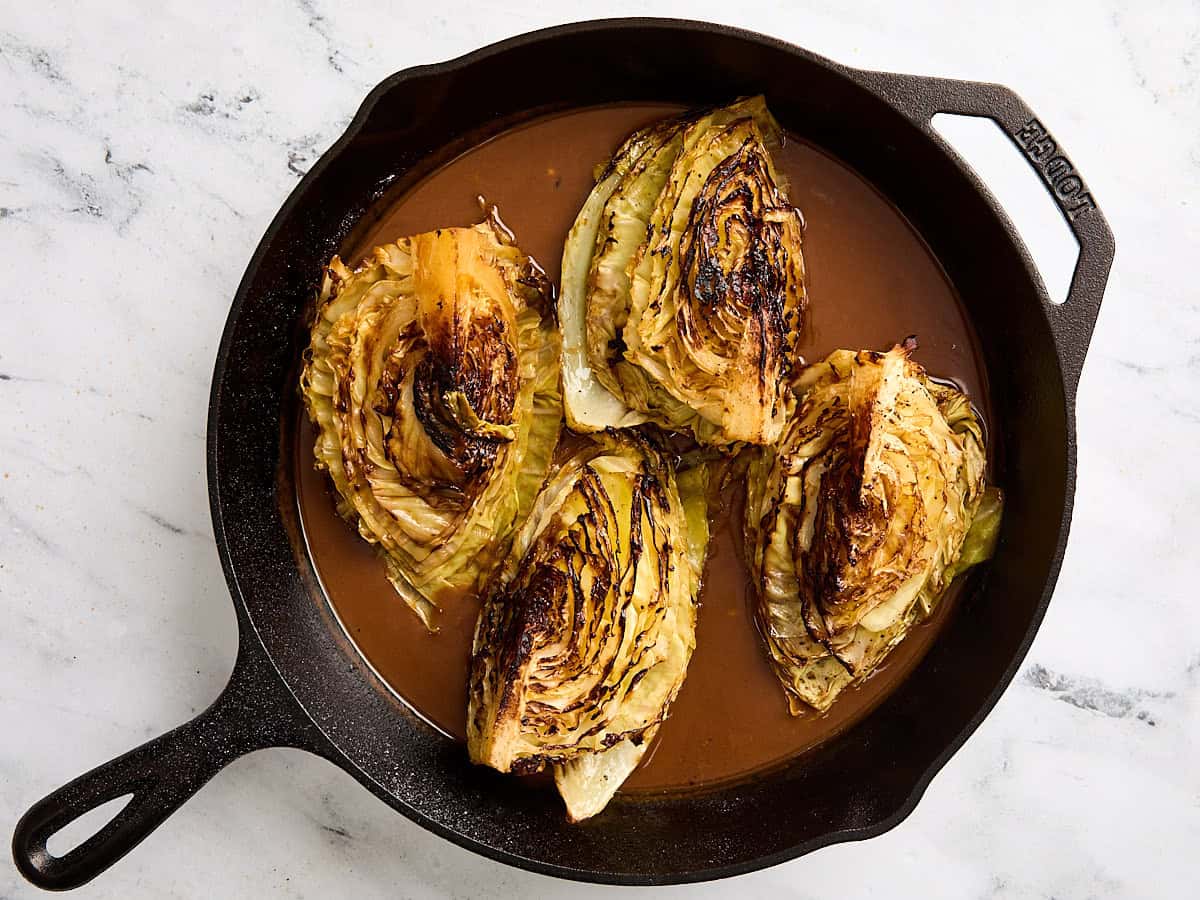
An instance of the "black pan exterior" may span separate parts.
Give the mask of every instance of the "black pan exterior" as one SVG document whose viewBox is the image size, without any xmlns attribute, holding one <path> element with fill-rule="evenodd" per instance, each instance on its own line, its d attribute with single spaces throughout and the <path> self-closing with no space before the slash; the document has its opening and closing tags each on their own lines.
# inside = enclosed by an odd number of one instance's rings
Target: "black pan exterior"
<svg viewBox="0 0 1200 900">
<path fill-rule="evenodd" d="M 217 542 L 239 617 L 249 682 L 298 723 L 285 742 L 317 752 L 343 767 L 402 814 L 468 848 L 514 865 L 568 878 L 638 885 L 696 881 L 747 872 L 841 841 L 867 838 L 891 828 L 912 811 L 928 782 L 989 712 L 1021 662 L 1049 602 L 1065 545 L 1074 484 L 1074 389 L 1113 250 L 1098 210 L 1078 227 L 1103 262 L 1098 277 L 1077 279 L 1075 320 L 1055 312 L 1021 242 L 990 196 L 928 128 L 918 93 L 964 84 L 853 71 L 778 41 L 723 27 L 665 20 L 627 20 L 573 25 L 515 38 L 450 63 L 403 71 L 374 89 L 345 135 L 304 178 L 267 231 L 240 285 L 219 351 L 209 412 L 209 486 Z M 466 752 L 411 713 L 380 684 L 333 621 L 303 545 L 291 476 L 291 437 L 296 407 L 295 366 L 307 334 L 302 317 L 317 290 L 322 265 L 379 197 L 491 134 L 538 113 L 618 101 L 662 101 L 702 105 L 761 91 L 783 126 L 851 165 L 889 197 L 923 235 L 960 292 L 981 342 L 990 382 L 998 476 L 1008 498 L 999 547 L 922 663 L 875 712 L 849 731 L 772 775 L 710 793 L 615 800 L 606 813 L 582 825 L 568 826 L 556 797 L 468 763 Z M 953 104 L 1013 102 L 1006 124 L 1027 112 L 1016 97 L 993 86 L 971 85 Z M 36 882 L 37 865 L 22 868 Z"/>
</svg>

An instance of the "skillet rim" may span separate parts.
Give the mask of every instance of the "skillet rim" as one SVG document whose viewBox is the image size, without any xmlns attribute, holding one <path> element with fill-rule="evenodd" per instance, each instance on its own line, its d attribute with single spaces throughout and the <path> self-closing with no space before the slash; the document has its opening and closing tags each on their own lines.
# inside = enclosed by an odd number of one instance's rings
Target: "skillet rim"
<svg viewBox="0 0 1200 900">
<path fill-rule="evenodd" d="M 226 513 L 221 500 L 222 475 L 218 461 L 221 438 L 220 393 L 225 383 L 236 329 L 257 273 L 272 241 L 321 174 L 361 133 L 382 97 L 414 80 L 447 76 L 496 55 L 562 36 L 630 27 L 710 33 L 769 46 L 831 70 L 867 90 L 872 90 L 858 73 L 873 73 L 848 67 L 780 39 L 732 26 L 670 18 L 613 18 L 558 25 L 510 37 L 447 61 L 408 68 L 387 77 L 368 93 L 348 127 L 294 188 L 264 233 L 240 281 L 219 343 L 210 394 L 206 454 L 209 493 L 216 545 L 243 631 L 240 639 L 258 644 L 272 673 L 304 716 L 312 719 L 306 703 L 298 697 L 255 622 L 238 576 L 226 530 Z M 1014 657 L 977 711 L 938 755 L 916 777 L 903 802 L 890 814 L 862 827 L 835 828 L 781 851 L 730 864 L 662 874 L 587 870 L 526 857 L 480 842 L 424 814 L 375 780 L 326 732 L 330 752 L 321 752 L 412 821 L 466 849 L 507 864 L 548 875 L 587 882 L 630 885 L 659 885 L 697 882 L 740 875 L 793 859 L 831 844 L 868 839 L 889 831 L 912 813 L 935 776 L 989 715 L 1021 666 L 1044 617 L 1060 571 L 1071 520 L 1076 472 L 1076 442 L 1073 391 L 1063 375 L 1063 400 L 1066 428 L 1064 501 L 1055 547 L 1041 595 Z M 934 147 L 951 158 L 983 198 L 1010 237 L 1045 312 L 1048 299 L 1044 284 L 1022 239 L 994 196 L 958 155 L 939 135 L 926 133 Z"/>
</svg>

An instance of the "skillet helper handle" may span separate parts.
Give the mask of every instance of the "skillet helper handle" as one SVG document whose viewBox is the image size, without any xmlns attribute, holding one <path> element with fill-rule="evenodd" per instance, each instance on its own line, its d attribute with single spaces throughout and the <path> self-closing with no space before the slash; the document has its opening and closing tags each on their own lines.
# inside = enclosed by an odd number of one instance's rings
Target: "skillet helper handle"
<svg viewBox="0 0 1200 900">
<path fill-rule="evenodd" d="M 1068 391 L 1074 394 L 1098 315 L 1115 253 L 1114 236 L 1091 191 L 1058 140 L 1013 90 L 997 84 L 878 72 L 860 72 L 860 80 L 898 106 L 923 130 L 941 140 L 931 125 L 932 117 L 939 113 L 983 117 L 995 122 L 1022 154 L 1056 204 L 1079 244 L 1079 255 L 1065 303 L 1044 305 L 1054 337 Z"/>
<path fill-rule="evenodd" d="M 132 850 L 227 764 L 250 752 L 272 746 L 292 746 L 319 752 L 324 739 L 291 697 L 259 650 L 247 653 L 244 642 L 229 683 L 215 702 L 195 719 L 75 779 L 34 804 L 17 823 L 13 840 L 13 858 L 22 875 L 36 886 L 49 890 L 68 890 L 85 884 Z M 52 856 L 46 845 L 52 835 L 84 814 L 109 801 L 130 795 L 128 803 L 98 832 L 63 856 Z"/>
</svg>

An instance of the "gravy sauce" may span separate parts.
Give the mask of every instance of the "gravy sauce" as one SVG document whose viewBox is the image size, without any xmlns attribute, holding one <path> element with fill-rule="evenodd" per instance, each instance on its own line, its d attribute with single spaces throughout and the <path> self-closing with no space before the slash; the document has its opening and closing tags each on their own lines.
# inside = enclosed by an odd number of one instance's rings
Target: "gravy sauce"
<svg viewBox="0 0 1200 900">
<path fill-rule="evenodd" d="M 919 662 L 955 604 L 948 596 L 931 621 L 915 629 L 869 680 L 845 690 L 828 714 L 792 717 L 751 618 L 752 595 L 740 558 L 740 504 L 732 491 L 712 519 L 713 533 L 702 591 L 696 647 L 685 683 L 645 760 L 624 786 L 625 792 L 683 789 L 745 777 L 809 750 L 860 720 Z M 858 174 L 804 141 L 789 138 L 775 158 L 791 199 L 805 214 L 804 251 L 811 308 L 800 351 L 810 363 L 840 347 L 885 349 L 912 333 L 919 339 L 916 357 L 934 376 L 956 382 L 988 416 L 986 376 L 968 323 L 952 286 L 936 259 L 898 210 Z M 623 105 L 582 110 L 538 119 L 503 133 L 437 169 L 364 224 L 349 239 L 343 258 L 354 264 L 374 245 L 439 227 L 474 224 L 481 219 L 478 195 L 495 204 L 521 246 L 557 283 L 563 241 L 592 185 L 592 172 L 632 129 L 680 111 L 676 106 Z M 394 592 L 373 549 L 337 516 L 327 478 L 313 469 L 312 430 L 301 411 L 296 424 L 295 480 L 306 541 L 330 602 L 350 638 L 383 679 L 415 711 L 448 735 L 464 740 L 469 650 L 480 601 L 472 596 L 444 607 L 437 635 L 430 635 Z"/>
</svg>

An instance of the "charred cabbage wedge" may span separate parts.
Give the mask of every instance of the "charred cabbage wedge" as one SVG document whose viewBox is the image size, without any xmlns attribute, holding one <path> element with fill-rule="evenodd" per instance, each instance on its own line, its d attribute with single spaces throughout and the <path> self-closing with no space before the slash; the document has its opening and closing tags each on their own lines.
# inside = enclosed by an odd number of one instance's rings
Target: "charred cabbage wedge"
<svg viewBox="0 0 1200 900">
<path fill-rule="evenodd" d="M 564 247 L 559 313 L 563 336 L 564 403 L 569 426 L 581 432 L 653 422 L 674 431 L 690 431 L 705 444 L 770 443 L 777 439 L 792 409 L 791 367 L 806 305 L 801 240 L 804 220 L 784 195 L 769 150 L 780 143 L 780 129 L 759 96 L 692 118 L 667 120 L 630 136 L 605 168 L 575 222 Z"/>
<path fill-rule="evenodd" d="M 560 427 L 559 342 L 549 305 L 549 285 L 534 264 L 490 221 L 471 228 L 447 228 L 377 247 L 361 267 L 351 272 L 336 256 L 327 267 L 300 382 L 308 414 L 317 428 L 316 465 L 328 472 L 340 497 L 339 510 L 383 554 L 390 580 L 403 599 L 433 631 L 438 605 L 453 594 L 482 587 L 507 555 L 515 530 L 524 520 L 549 469 Z"/>
<path fill-rule="evenodd" d="M 702 466 L 676 475 L 666 460 L 639 436 L 613 433 L 588 442 L 557 469 L 543 489 L 482 609 L 475 633 L 469 687 L 468 744 L 472 761 L 506 772 L 528 773 L 550 766 L 572 822 L 599 813 L 642 758 L 682 684 L 695 643 L 697 598 L 707 541 L 706 471 Z"/>
<path fill-rule="evenodd" d="M 931 380 L 909 356 L 916 342 L 908 341 L 886 353 L 841 350 L 803 371 L 797 382 L 803 402 L 776 446 L 764 448 L 750 464 L 745 518 L 746 548 L 757 597 L 757 622 L 794 715 L 807 708 L 826 711 L 844 687 L 867 676 L 914 625 L 928 617 L 955 576 L 991 555 L 1000 521 L 1000 491 L 985 485 L 985 446 L 981 425 L 965 394 Z"/>
</svg>

